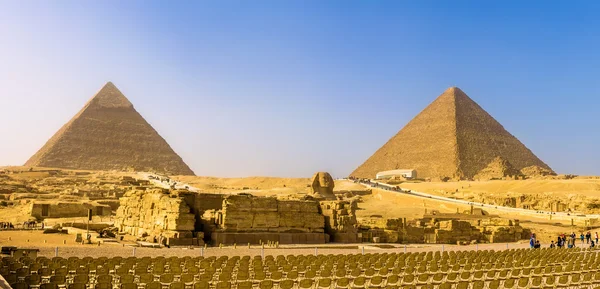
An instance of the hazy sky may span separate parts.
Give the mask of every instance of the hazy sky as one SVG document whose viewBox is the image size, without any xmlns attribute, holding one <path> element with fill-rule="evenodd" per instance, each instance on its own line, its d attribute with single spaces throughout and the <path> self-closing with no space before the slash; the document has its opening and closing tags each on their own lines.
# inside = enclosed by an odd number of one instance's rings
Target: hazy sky
<svg viewBox="0 0 600 289">
<path fill-rule="evenodd" d="M 112 81 L 133 103 L 136 108 L 199 175 L 226 176 L 308 176 L 323 169 L 341 177 L 351 172 L 449 86 L 459 86 L 545 162 L 560 173 L 600 174 L 600 73 L 600 1 L 212 1 L 0 1 L 0 165 L 21 165 L 33 154 L 107 81 Z"/>
</svg>

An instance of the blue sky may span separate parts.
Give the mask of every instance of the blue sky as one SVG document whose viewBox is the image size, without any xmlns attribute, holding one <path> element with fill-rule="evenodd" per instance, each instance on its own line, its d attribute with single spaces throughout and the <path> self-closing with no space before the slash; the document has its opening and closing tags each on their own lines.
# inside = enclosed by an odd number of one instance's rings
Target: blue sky
<svg viewBox="0 0 600 289">
<path fill-rule="evenodd" d="M 113 81 L 198 175 L 225 176 L 309 176 L 320 169 L 345 177 L 449 86 L 459 86 L 529 148 L 559 173 L 600 174 L 599 119 L 600 19 L 596 14 L 600 5 L 593 1 L 46 1 L 0 1 L 0 165 L 21 165 L 34 153 L 107 81 Z"/>
</svg>

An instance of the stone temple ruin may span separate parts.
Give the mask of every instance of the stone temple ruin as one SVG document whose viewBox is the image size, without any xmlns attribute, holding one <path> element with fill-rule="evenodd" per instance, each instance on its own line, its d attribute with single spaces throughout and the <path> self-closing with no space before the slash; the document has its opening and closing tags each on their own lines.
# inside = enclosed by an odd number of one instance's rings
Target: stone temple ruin
<svg viewBox="0 0 600 289">
<path fill-rule="evenodd" d="M 197 193 L 184 190 L 154 189 L 150 190 L 133 190 L 127 193 L 121 199 L 121 205 L 117 211 L 115 225 L 121 233 L 132 235 L 144 241 L 157 242 L 166 245 L 198 245 L 208 242 L 215 244 L 256 244 L 269 241 L 285 244 L 297 243 L 302 244 L 324 243 L 332 241 L 339 242 L 356 242 L 357 223 L 355 213 L 356 203 L 345 201 L 319 201 L 309 197 L 305 199 L 279 199 L 272 197 L 257 197 L 246 194 L 232 195 Z"/>
<path fill-rule="evenodd" d="M 365 242 L 414 243 L 435 243 L 458 244 L 512 242 L 528 238 L 531 232 L 521 227 L 518 220 L 503 219 L 496 216 L 491 216 L 481 209 L 475 209 L 470 212 L 465 212 L 461 214 L 442 214 L 436 211 L 425 215 L 421 218 L 409 221 L 405 218 L 395 219 L 386 219 L 376 216 L 372 216 L 361 221 L 359 232 L 359 240 Z"/>
<path fill-rule="evenodd" d="M 529 232 L 520 227 L 518 220 L 509 220 L 490 215 L 479 209 L 473 209 L 469 212 L 452 214 L 442 214 L 436 211 L 414 220 L 398 219 L 386 219 L 375 216 L 357 219 L 356 212 L 358 205 L 357 200 L 317 200 L 309 196 L 299 199 L 289 199 L 270 197 L 259 197 L 246 194 L 212 194 L 170 189 L 148 189 L 146 190 L 133 190 L 126 193 L 117 212 L 115 224 L 121 234 L 128 234 L 134 236 L 139 240 L 170 246 L 213 244 L 258 244 L 270 242 L 276 242 L 280 244 L 317 244 L 329 242 L 346 243 L 370 242 L 411 243 L 453 243 L 465 244 L 473 242 L 511 242 L 526 238 Z"/>
</svg>

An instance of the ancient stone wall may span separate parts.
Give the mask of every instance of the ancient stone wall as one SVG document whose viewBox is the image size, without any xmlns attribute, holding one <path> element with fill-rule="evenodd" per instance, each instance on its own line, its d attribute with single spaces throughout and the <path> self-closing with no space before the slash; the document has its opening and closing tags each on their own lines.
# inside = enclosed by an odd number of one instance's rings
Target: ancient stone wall
<svg viewBox="0 0 600 289">
<path fill-rule="evenodd" d="M 486 243 L 501 242 L 514 242 L 527 237 L 528 231 L 519 226 L 518 220 L 511 220 L 492 217 L 473 217 L 469 215 L 462 215 L 464 219 L 460 219 L 461 214 L 441 214 L 435 218 L 431 216 L 406 222 L 406 219 L 386 219 L 378 217 L 365 218 L 360 220 L 360 234 L 362 242 L 374 242 L 376 237 L 380 242 L 409 243 L 465 244 L 472 242 L 482 242 Z"/>
<path fill-rule="evenodd" d="M 314 201 L 286 200 L 278 200 L 275 198 L 263 198 L 244 195 L 227 196 L 223 201 L 222 219 L 219 225 L 219 230 L 223 231 L 238 232 L 249 232 L 256 231 L 263 232 L 267 231 L 272 232 L 315 232 L 322 233 L 324 221 L 323 216 L 319 213 L 318 202 Z"/>
<path fill-rule="evenodd" d="M 214 216 L 206 216 L 212 213 L 207 211 L 203 219 L 212 218 L 216 223 L 216 229 L 211 236 L 213 243 L 237 243 L 241 244 L 248 243 L 257 243 L 269 241 L 278 242 L 282 244 L 291 243 L 323 243 L 328 240 L 324 232 L 324 217 L 319 212 L 318 201 L 288 200 L 279 200 L 275 198 L 254 197 L 249 195 L 232 195 L 224 198 L 222 211 L 214 211 Z"/>
<path fill-rule="evenodd" d="M 196 219 L 192 208 L 187 204 L 185 200 L 187 196 L 194 193 L 187 191 L 173 191 L 156 189 L 149 191 L 142 191 L 138 190 L 128 192 L 121 200 L 121 205 L 117 211 L 115 226 L 119 227 L 119 232 L 129 234 L 151 242 L 157 242 L 168 245 L 197 245 L 202 243 L 203 236 L 202 232 L 195 232 Z"/>
<path fill-rule="evenodd" d="M 92 216 L 110 216 L 112 212 L 111 207 L 107 205 L 100 204 L 96 202 L 67 202 L 45 201 L 36 201 L 32 203 L 30 208 L 32 216 L 38 219 L 53 218 L 88 217 L 88 209 L 92 209 Z"/>
<path fill-rule="evenodd" d="M 357 208 L 357 201 L 321 201 L 320 204 L 321 212 L 325 217 L 325 230 L 331 237 L 331 242 L 348 243 L 354 243 L 358 241 L 358 224 L 355 212 Z"/>
</svg>

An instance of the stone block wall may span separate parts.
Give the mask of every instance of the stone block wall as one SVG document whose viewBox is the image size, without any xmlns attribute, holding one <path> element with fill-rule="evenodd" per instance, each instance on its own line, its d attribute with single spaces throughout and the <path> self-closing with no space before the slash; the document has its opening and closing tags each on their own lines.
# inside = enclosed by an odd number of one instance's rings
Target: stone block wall
<svg viewBox="0 0 600 289">
<path fill-rule="evenodd" d="M 324 233 L 324 217 L 319 213 L 318 202 L 314 201 L 290 200 L 278 200 L 275 198 L 267 198 L 255 197 L 247 195 L 234 195 L 225 197 L 223 204 L 223 210 L 220 212 L 221 216 L 216 218 L 218 220 L 218 230 L 224 232 L 276 232 L 285 233 L 290 232 L 301 233 Z"/>
<path fill-rule="evenodd" d="M 195 232 L 196 217 L 192 209 L 185 201 L 186 196 L 194 193 L 185 191 L 173 191 L 156 189 L 149 191 L 129 191 L 121 200 L 121 205 L 117 211 L 115 226 L 119 227 L 119 232 L 135 236 L 151 242 L 158 242 L 163 244 L 167 244 L 194 243 L 192 239 L 197 238 L 201 240 L 203 236 L 202 232 Z"/>
<path fill-rule="evenodd" d="M 331 242 L 348 243 L 354 243 L 358 242 L 358 224 L 355 212 L 357 208 L 357 203 L 354 201 L 341 201 L 321 201 L 320 204 L 321 213 L 325 216 L 325 230 L 331 237 Z"/>
<path fill-rule="evenodd" d="M 93 216 L 111 216 L 112 211 L 110 206 L 101 204 L 96 202 L 72 202 L 40 201 L 36 201 L 32 203 L 30 208 L 32 216 L 38 219 L 53 218 L 88 217 L 88 210 L 91 209 Z"/>
</svg>

